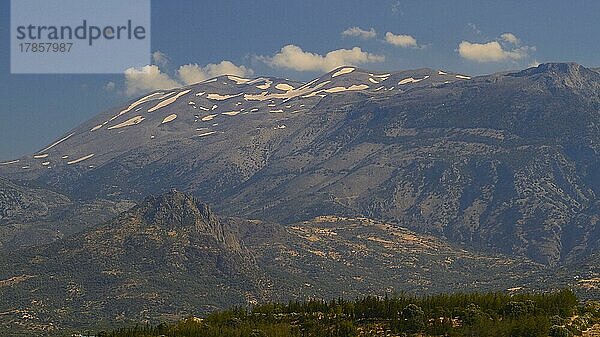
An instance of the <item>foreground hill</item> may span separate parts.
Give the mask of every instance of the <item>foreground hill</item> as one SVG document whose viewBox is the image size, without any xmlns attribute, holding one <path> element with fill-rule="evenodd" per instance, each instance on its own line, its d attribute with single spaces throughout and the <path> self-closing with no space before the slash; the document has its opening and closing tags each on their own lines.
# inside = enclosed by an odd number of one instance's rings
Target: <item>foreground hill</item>
<svg viewBox="0 0 600 337">
<path fill-rule="evenodd" d="M 581 335 L 594 336 L 593 331 L 600 329 L 600 324 L 593 325 L 600 320 L 600 302 L 580 303 L 570 290 L 560 292 L 534 295 L 524 294 L 513 296 L 499 293 L 440 295 L 425 298 L 406 295 L 382 298 L 367 297 L 349 301 L 344 300 L 293 302 L 286 304 L 270 304 L 258 306 L 248 310 L 232 310 L 214 313 L 202 319 L 193 317 L 175 324 L 144 325 L 107 332 L 101 331 L 98 336 L 107 337 L 135 337 L 168 336 L 178 337 L 263 336 L 408 336 L 478 336 L 482 337 L 525 336 L 551 337 Z"/>
<path fill-rule="evenodd" d="M 596 252 L 600 244 L 598 230 L 600 175 L 600 73 L 576 64 L 552 63 L 525 70 L 473 77 L 433 69 L 380 73 L 344 66 L 307 83 L 264 77 L 249 79 L 226 75 L 184 88 L 152 93 L 90 120 L 32 156 L 0 164 L 0 174 L 14 180 L 25 180 L 48 186 L 75 200 L 140 200 L 143 196 L 177 189 L 201 196 L 222 214 L 291 224 L 324 215 L 381 219 L 476 250 L 526 257 L 550 266 Z"/>
<path fill-rule="evenodd" d="M 352 298 L 367 294 L 381 294 L 405 291 L 423 293 L 540 287 L 527 277 L 542 270 L 541 266 L 529 261 L 498 256 L 492 257 L 463 250 L 431 236 L 419 235 L 407 229 L 363 218 L 345 218 L 326 216 L 286 226 L 259 221 L 217 218 L 207 205 L 188 195 L 175 191 L 155 197 L 149 197 L 114 220 L 67 238 L 59 239 L 50 244 L 5 253 L 0 259 L 0 327 L 38 334 L 61 331 L 66 328 L 79 328 L 114 325 L 132 321 L 146 321 L 171 320 L 191 314 L 199 315 L 236 305 L 242 306 L 274 300 L 283 301 L 310 298 Z"/>
</svg>

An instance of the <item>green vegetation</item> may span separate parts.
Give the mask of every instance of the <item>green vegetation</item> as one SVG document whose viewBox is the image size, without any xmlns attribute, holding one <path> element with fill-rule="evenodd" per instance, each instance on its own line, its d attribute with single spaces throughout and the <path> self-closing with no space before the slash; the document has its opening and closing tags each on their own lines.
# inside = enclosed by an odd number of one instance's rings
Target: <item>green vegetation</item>
<svg viewBox="0 0 600 337">
<path fill-rule="evenodd" d="M 412 335 L 431 336 L 517 336 L 521 337 L 534 336 L 552 337 L 577 335 L 600 319 L 600 302 L 589 302 L 582 306 L 570 289 L 548 294 L 524 294 L 510 295 L 501 293 L 441 295 L 422 297 L 403 295 L 383 298 L 367 297 L 351 301 L 341 299 L 329 301 L 314 300 L 284 304 L 265 304 L 249 309 L 236 309 L 213 313 L 202 319 L 190 318 L 174 324 L 163 323 L 156 326 L 146 325 L 99 333 L 98 337 L 145 337 L 149 336 L 188 337 L 200 337 L 321 336 L 408 336 Z"/>
</svg>

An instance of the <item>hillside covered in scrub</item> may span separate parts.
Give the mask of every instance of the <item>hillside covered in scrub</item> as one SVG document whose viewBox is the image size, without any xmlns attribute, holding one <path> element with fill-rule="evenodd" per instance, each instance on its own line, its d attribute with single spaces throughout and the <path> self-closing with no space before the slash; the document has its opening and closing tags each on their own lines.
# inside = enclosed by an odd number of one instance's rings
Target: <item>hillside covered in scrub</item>
<svg viewBox="0 0 600 337">
<path fill-rule="evenodd" d="M 248 309 L 239 308 L 213 313 L 203 318 L 191 317 L 178 323 L 153 325 L 139 325 L 110 332 L 98 332 L 97 337 L 142 337 L 167 336 L 171 337 L 264 336 L 480 336 L 500 337 L 505 336 L 536 336 L 545 337 L 582 335 L 593 336 L 592 331 L 598 328 L 596 324 L 600 319 L 600 303 L 592 301 L 581 303 L 569 289 L 557 292 L 546 294 L 508 294 L 496 293 L 439 295 L 424 297 L 416 297 L 405 295 L 381 298 L 375 297 L 366 297 L 351 301 L 341 299 L 329 301 L 315 300 L 282 304 L 267 304 Z"/>
</svg>

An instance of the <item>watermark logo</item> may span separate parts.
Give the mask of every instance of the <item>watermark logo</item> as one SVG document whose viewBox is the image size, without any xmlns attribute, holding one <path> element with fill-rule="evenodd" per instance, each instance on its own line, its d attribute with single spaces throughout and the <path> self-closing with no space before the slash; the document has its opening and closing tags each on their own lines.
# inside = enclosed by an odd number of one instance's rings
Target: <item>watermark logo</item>
<svg viewBox="0 0 600 337">
<path fill-rule="evenodd" d="M 120 73 L 131 67 L 139 67 L 150 63 L 150 0 L 11 0 L 11 73 L 18 74 L 31 73 L 88 73 Z"/>
</svg>

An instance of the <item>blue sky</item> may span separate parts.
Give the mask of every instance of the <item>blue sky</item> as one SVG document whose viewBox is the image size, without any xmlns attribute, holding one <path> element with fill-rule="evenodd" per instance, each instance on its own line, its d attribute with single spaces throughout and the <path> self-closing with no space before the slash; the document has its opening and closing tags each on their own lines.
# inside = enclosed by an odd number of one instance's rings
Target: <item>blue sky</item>
<svg viewBox="0 0 600 337">
<path fill-rule="evenodd" d="M 392 0 L 370 1 L 311 1 L 198 1 L 186 0 L 156 1 L 152 2 L 152 51 L 161 51 L 155 58 L 157 77 L 147 79 L 148 72 L 133 68 L 128 79 L 123 74 L 101 75 L 11 75 L 9 53 L 0 52 L 0 160 L 6 160 L 33 152 L 100 112 L 123 103 L 134 96 L 157 86 L 182 84 L 232 68 L 245 75 L 270 75 L 308 80 L 340 62 L 348 62 L 373 70 L 397 70 L 424 67 L 443 69 L 474 75 L 527 67 L 537 62 L 572 61 L 588 66 L 599 66 L 600 1 L 454 1 L 402 1 Z M 0 35 L 5 51 L 9 45 L 9 0 L 0 0 Z M 343 50 L 351 51 L 355 47 L 361 48 L 352 52 L 334 53 L 326 58 L 328 52 Z M 345 34 L 341 33 L 352 27 L 359 27 Z M 180 72 L 180 67 L 187 64 L 193 64 Z"/>
</svg>

